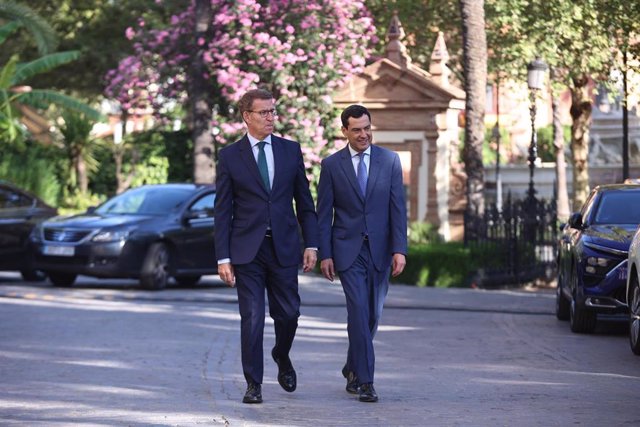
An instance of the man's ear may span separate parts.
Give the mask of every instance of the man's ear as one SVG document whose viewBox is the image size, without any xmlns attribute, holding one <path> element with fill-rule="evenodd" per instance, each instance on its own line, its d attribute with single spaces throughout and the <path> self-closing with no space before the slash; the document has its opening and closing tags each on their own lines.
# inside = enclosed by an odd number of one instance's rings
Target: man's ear
<svg viewBox="0 0 640 427">
<path fill-rule="evenodd" d="M 348 129 L 343 126 L 342 128 L 341 126 L 341 130 L 343 134 L 343 136 L 347 137 L 348 133 Z"/>
</svg>

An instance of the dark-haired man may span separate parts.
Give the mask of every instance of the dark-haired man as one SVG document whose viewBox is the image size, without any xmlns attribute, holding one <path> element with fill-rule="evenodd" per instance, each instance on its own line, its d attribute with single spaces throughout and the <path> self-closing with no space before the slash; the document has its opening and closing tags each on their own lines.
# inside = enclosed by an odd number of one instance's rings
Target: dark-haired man
<svg viewBox="0 0 640 427">
<path fill-rule="evenodd" d="M 342 132 L 348 141 L 348 146 L 323 160 L 318 190 L 318 214 L 320 234 L 320 256 L 322 274 L 332 282 L 338 272 L 344 290 L 348 314 L 348 328 L 349 345 L 346 363 L 342 371 L 347 381 L 346 391 L 358 394 L 361 402 L 377 402 L 378 396 L 374 387 L 374 358 L 373 338 L 377 329 L 388 288 L 389 273 L 396 276 L 402 272 L 406 263 L 407 241 L 407 219 L 401 166 L 398 154 L 372 144 L 371 113 L 362 105 L 350 105 L 341 114 Z"/>
</svg>

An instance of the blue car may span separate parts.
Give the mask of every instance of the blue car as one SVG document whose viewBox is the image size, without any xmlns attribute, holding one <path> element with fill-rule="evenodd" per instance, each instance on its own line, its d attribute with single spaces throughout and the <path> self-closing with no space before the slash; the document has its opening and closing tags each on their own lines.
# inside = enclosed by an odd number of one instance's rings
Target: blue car
<svg viewBox="0 0 640 427">
<path fill-rule="evenodd" d="M 631 240 L 640 222 L 640 185 L 630 184 L 599 185 L 590 194 L 580 211 L 572 214 L 561 235 L 558 252 L 558 274 L 556 298 L 556 317 L 561 320 L 569 320 L 571 330 L 576 333 L 592 333 L 596 327 L 598 314 L 609 314 L 626 313 L 628 309 L 626 296 L 627 266 L 627 258 Z"/>
</svg>

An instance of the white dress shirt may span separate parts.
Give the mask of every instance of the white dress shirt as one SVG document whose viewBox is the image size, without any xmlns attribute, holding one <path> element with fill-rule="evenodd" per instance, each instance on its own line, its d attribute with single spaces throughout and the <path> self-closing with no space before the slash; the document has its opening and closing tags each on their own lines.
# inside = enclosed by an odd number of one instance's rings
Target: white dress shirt
<svg viewBox="0 0 640 427">
<path fill-rule="evenodd" d="M 355 174 L 357 177 L 358 165 L 360 159 L 358 156 L 359 152 L 355 150 L 349 145 L 348 148 L 351 155 L 351 159 Z M 363 160 L 367 171 L 367 177 L 369 174 L 369 168 L 370 160 L 371 146 L 369 146 L 364 152 Z"/>
<path fill-rule="evenodd" d="M 270 188 L 274 187 L 273 186 L 274 172 L 274 158 L 272 146 L 271 141 L 271 135 L 268 135 L 264 140 L 260 140 L 247 133 L 248 138 L 251 145 L 253 154 L 257 164 L 258 160 L 259 150 L 258 143 L 261 141 L 265 141 L 264 149 L 265 153 L 268 170 L 270 184 Z"/>
</svg>

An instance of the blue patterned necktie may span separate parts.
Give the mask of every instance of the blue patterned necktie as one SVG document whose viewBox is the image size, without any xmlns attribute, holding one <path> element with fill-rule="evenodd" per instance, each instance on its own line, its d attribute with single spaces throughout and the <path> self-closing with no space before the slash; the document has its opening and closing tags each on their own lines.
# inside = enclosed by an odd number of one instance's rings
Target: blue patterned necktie
<svg viewBox="0 0 640 427">
<path fill-rule="evenodd" d="M 264 185 L 266 190 L 270 192 L 270 184 L 269 175 L 265 152 L 264 147 L 266 143 L 265 141 L 260 141 L 258 144 L 259 148 L 258 161 L 258 168 Z"/>
<path fill-rule="evenodd" d="M 358 153 L 359 161 L 357 169 L 357 178 L 361 191 L 362 195 L 365 196 L 366 194 L 367 178 L 367 172 L 365 162 L 364 164 L 365 152 L 360 152 L 362 153 Z"/>
</svg>

